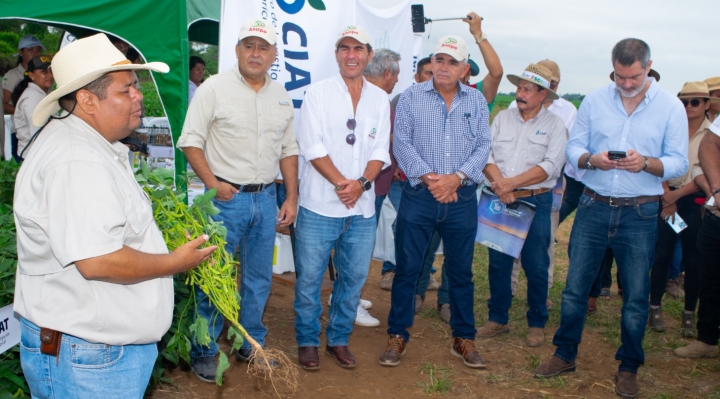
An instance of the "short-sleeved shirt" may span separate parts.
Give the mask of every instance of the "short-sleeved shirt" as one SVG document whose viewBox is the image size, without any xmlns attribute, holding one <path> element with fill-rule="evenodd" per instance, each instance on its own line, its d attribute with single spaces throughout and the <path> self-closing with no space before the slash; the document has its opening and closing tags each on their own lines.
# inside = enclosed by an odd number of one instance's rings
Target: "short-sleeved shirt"
<svg viewBox="0 0 720 399">
<path fill-rule="evenodd" d="M 525 122 L 517 108 L 511 108 L 499 112 L 494 119 L 491 128 L 493 143 L 488 163 L 496 165 L 504 177 L 509 178 L 519 175 L 537 166 L 541 167 L 548 176 L 544 182 L 522 187 L 526 189 L 553 188 L 565 162 L 565 149 L 567 141 L 567 130 L 562 119 L 541 106 L 537 116 Z"/>
<path fill-rule="evenodd" d="M 24 79 L 24 74 L 26 70 L 21 64 L 16 67 L 10 70 L 5 74 L 2 80 L 2 89 L 8 91 L 12 93 L 17 85 Z"/>
<path fill-rule="evenodd" d="M 174 305 L 172 276 L 153 279 L 134 284 L 118 284 L 83 278 L 74 262 L 113 253 L 125 247 L 150 254 L 168 254 L 163 237 L 154 221 L 150 200 L 135 180 L 127 158 L 127 147 L 118 142 L 110 143 L 80 118 L 72 115 L 65 119 L 50 122 L 30 148 L 16 181 L 14 204 L 18 254 L 14 310 L 20 315 L 37 325 L 75 336 L 91 342 L 113 345 L 141 344 L 158 342 L 170 327 Z"/>
<path fill-rule="evenodd" d="M 291 98 L 282 85 L 272 80 L 269 75 L 265 75 L 265 84 L 258 92 L 254 91 L 241 75 L 237 64 L 230 70 L 212 77 L 197 88 L 189 107 L 181 136 L 178 141 L 177 148 L 193 147 L 202 148 L 211 170 L 215 175 L 235 184 L 268 184 L 274 181 L 279 171 L 279 160 L 289 156 L 298 155 L 299 151 L 294 130 L 294 110 Z"/>
<path fill-rule="evenodd" d="M 711 124 L 709 120 L 705 119 L 698 130 L 696 132 L 689 140 L 688 147 L 688 161 L 689 165 L 688 170 L 683 176 L 669 180 L 668 181 L 668 186 L 678 188 L 691 183 L 693 179 L 692 176 L 692 171 L 694 167 L 699 166 L 699 147 L 702 140 L 705 136 Z"/>
<path fill-rule="evenodd" d="M 15 106 L 15 112 L 13 116 L 13 122 L 17 133 L 18 145 L 17 151 L 18 155 L 22 153 L 25 148 L 28 144 L 31 137 L 38 128 L 33 125 L 32 120 L 32 115 L 39 102 L 48 94 L 31 81 L 23 92 Z"/>
<path fill-rule="evenodd" d="M 363 84 L 359 101 L 354 112 L 351 96 L 342 77 L 337 75 L 311 85 L 305 94 L 300 114 L 298 133 L 298 141 L 303 157 L 307 162 L 328 156 L 339 172 L 347 179 L 357 179 L 361 177 L 370 161 L 382 161 L 384 168 L 391 164 L 389 151 L 390 129 L 390 109 L 387 93 L 363 79 Z M 335 185 L 327 180 L 311 165 L 306 165 L 301 176 L 299 205 L 313 212 L 324 216 L 337 218 L 361 215 L 365 218 L 373 217 L 375 210 L 375 190 L 364 191 L 354 207 L 348 210 L 335 193 Z M 354 145 L 347 144 L 347 135 L 354 132 L 347 127 L 348 119 L 354 119 L 356 123 L 354 134 L 356 138 Z"/>
</svg>

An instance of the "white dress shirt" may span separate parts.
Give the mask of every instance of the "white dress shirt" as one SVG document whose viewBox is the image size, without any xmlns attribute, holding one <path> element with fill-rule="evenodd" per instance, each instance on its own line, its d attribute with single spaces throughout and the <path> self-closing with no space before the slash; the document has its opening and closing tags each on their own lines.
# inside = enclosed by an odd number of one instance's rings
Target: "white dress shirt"
<svg viewBox="0 0 720 399">
<path fill-rule="evenodd" d="M 560 117 L 563 121 L 568 132 L 572 131 L 577 115 L 577 109 L 574 104 L 562 98 L 558 98 L 552 102 L 552 104 L 546 109 L 550 112 Z M 586 170 L 576 170 L 569 162 L 565 162 L 564 173 L 568 176 L 579 182 L 580 182 L 585 171 Z M 516 101 L 513 101 L 508 108 L 517 108 Z"/>
<path fill-rule="evenodd" d="M 364 80 L 360 98 L 354 115 L 351 96 L 344 81 L 339 74 L 310 86 L 305 94 L 301 110 L 297 136 L 301 154 L 307 163 L 303 169 L 301 177 L 299 205 L 313 212 L 328 217 L 345 217 L 361 215 L 367 219 L 375 214 L 375 199 L 374 188 L 364 192 L 354 207 L 348 210 L 335 193 L 335 183 L 328 182 L 309 162 L 313 160 L 328 156 L 340 173 L 347 179 L 359 179 L 363 174 L 369 161 L 382 161 L 385 169 L 391 163 L 389 153 L 390 125 L 390 108 L 386 92 Z M 354 145 L 347 144 L 346 138 L 352 131 L 346 127 L 348 120 L 354 118 L 357 124 L 354 133 L 357 139 Z"/>
</svg>

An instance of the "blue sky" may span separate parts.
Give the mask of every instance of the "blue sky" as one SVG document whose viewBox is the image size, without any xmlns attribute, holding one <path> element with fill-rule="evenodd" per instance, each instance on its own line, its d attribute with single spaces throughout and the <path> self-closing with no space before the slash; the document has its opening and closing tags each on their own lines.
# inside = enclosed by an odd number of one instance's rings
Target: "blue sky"
<svg viewBox="0 0 720 399">
<path fill-rule="evenodd" d="M 559 89 L 560 93 L 586 93 L 610 82 L 608 76 L 612 69 L 610 54 L 614 44 L 625 37 L 636 37 L 646 41 L 651 47 L 653 66 L 661 75 L 660 86 L 676 94 L 686 81 L 701 80 L 720 74 L 720 0 L 547 0 L 542 2 L 525 0 L 480 1 L 474 0 L 413 0 L 412 4 L 424 4 L 426 18 L 460 17 L 473 10 L 484 17 L 483 30 L 501 58 L 505 73 L 519 74 L 529 63 L 548 58 L 557 62 L 561 69 L 562 80 Z M 425 54 L 431 53 L 437 40 L 444 35 L 459 34 L 468 42 L 472 59 L 481 60 L 480 53 L 469 32 L 466 24 L 461 21 L 446 21 L 426 26 Z M 362 0 L 368 4 L 380 8 L 398 4 L 403 0 Z M 503 92 L 514 91 L 514 87 L 505 79 L 499 89 Z M 480 61 L 482 77 L 487 72 Z"/>
</svg>

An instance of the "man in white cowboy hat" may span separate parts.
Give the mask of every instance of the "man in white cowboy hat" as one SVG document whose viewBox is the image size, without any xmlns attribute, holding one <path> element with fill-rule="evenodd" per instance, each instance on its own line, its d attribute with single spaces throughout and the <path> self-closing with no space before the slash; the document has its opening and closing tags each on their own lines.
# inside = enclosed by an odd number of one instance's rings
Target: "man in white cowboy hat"
<svg viewBox="0 0 720 399">
<path fill-rule="evenodd" d="M 661 89 L 655 79 L 647 78 L 651 64 L 649 46 L 642 39 L 623 39 L 614 46 L 612 54 L 615 82 L 588 94 L 583 101 L 567 146 L 566 155 L 573 166 L 586 170 L 582 180 L 586 187 L 581 196 L 570 239 L 570 264 L 561 307 L 561 323 L 553 341 L 557 348 L 554 355 L 535 369 L 534 375 L 540 379 L 575 370 L 578 347 L 582 337 L 590 290 L 599 270 L 601 261 L 608 247 L 613 250 L 622 284 L 624 301 L 621 328 L 622 344 L 614 358 L 620 361 L 615 392 L 623 398 L 635 398 L 639 391 L 636 374 L 644 359 L 642 344 L 648 312 L 649 271 L 654 253 L 660 196 L 663 192 L 662 181 L 682 176 L 687 171 L 688 123 L 682 104 L 675 95 Z"/>
<path fill-rule="evenodd" d="M 242 25 L 235 48 L 237 64 L 229 70 L 208 79 L 195 93 L 187 114 L 178 146 L 183 150 L 194 170 L 208 189 L 217 188 L 217 194 L 212 203 L 221 211 L 215 218 L 227 227 L 226 250 L 234 254 L 239 245 L 241 274 L 240 295 L 241 299 L 240 322 L 260 345 L 264 345 L 267 332 L 262 319 L 272 283 L 272 262 L 276 225 L 287 226 L 294 221 L 297 210 L 297 160 L 298 150 L 293 123 L 294 111 L 290 97 L 282 85 L 272 80 L 268 72 L 277 55 L 276 34 L 269 22 L 252 19 Z M 198 308 L 197 315 L 208 321 L 209 331 L 214 340 L 208 346 L 193 343 L 191 354 L 191 367 L 199 379 L 205 382 L 215 383 L 218 348 L 216 341 L 223 327 L 223 318 L 199 287 L 195 287 Z M 274 180 L 279 168 L 282 172 L 287 195 L 278 215 Z M 236 353 L 237 361 L 250 361 L 253 355 L 250 345 L 246 342 Z"/>
<path fill-rule="evenodd" d="M 206 259 L 216 247 L 197 249 L 208 237 L 198 237 L 169 254 L 161 233 L 154 222 L 151 203 L 135 180 L 127 159 L 127 148 L 118 141 L 132 133 L 140 124 L 139 107 L 142 94 L 133 87 L 133 70 L 169 71 L 164 63 L 131 64 L 109 41 L 103 33 L 73 42 L 58 52 L 51 64 L 58 88 L 39 103 L 32 118 L 36 127 L 47 123 L 28 152 L 16 182 L 14 215 L 17 229 L 18 263 L 14 309 L 21 317 L 21 365 L 33 397 L 102 397 L 137 398 L 143 396 L 157 358 L 157 343 L 170 327 L 173 309 L 173 274 L 187 271 Z M 61 107 L 66 116 L 49 120 Z"/>
<path fill-rule="evenodd" d="M 555 99 L 547 98 L 543 101 L 543 106 L 550 112 L 560 117 L 563 121 L 568 132 L 571 131 L 576 119 L 577 109 L 571 102 L 559 97 Z M 551 212 L 551 242 L 548 248 L 549 263 L 548 276 L 548 292 L 553 285 L 554 258 L 555 247 L 554 242 L 555 233 L 559 224 L 563 220 L 560 209 L 553 208 Z M 560 69 L 557 63 L 548 59 L 537 61 L 537 64 L 548 68 L 551 72 L 550 90 L 557 93 L 561 78 Z M 575 175 L 577 172 L 566 162 L 564 169 L 564 176 L 561 175 L 558 179 L 558 184 L 564 187 L 563 177 L 568 177 L 568 184 L 582 184 L 577 182 L 581 179 Z M 514 296 L 518 282 L 518 278 L 521 267 L 521 257 L 514 262 L 512 277 L 512 291 Z M 513 100 L 508 108 L 517 108 L 517 101 Z M 548 297 L 546 304 L 549 309 L 552 305 L 552 302 Z"/>
<path fill-rule="evenodd" d="M 401 95 L 397 108 L 393 144 L 398 166 L 407 175 L 396 223 L 396 270 L 392 285 L 391 308 L 388 318 L 388 340 L 380 359 L 380 365 L 392 367 L 399 365 L 410 335 L 407 330 L 412 326 L 415 312 L 415 291 L 426 250 L 429 246 L 433 231 L 438 230 L 443 240 L 449 279 L 452 337 L 451 354 L 462 359 L 465 365 L 472 368 L 485 368 L 484 361 L 475 347 L 475 327 L 473 310 L 474 286 L 472 279 L 472 262 L 477 224 L 477 205 L 476 184 L 481 181 L 491 145 L 488 123 L 489 114 L 486 100 L 479 91 L 461 83 L 460 78 L 469 70 L 467 45 L 460 36 L 450 35 L 441 38 L 437 44 L 432 59 L 433 79 L 411 86 Z"/>
<path fill-rule="evenodd" d="M 704 81 L 708 86 L 710 97 L 716 98 L 720 98 L 720 76 L 716 77 L 709 78 Z M 712 102 L 708 111 L 709 117 L 710 122 L 714 122 L 717 117 L 720 113 L 720 102 L 714 102 L 713 104 Z"/>
<path fill-rule="evenodd" d="M 544 329 L 548 316 L 546 304 L 548 289 L 549 248 L 551 241 L 551 211 L 553 199 L 552 192 L 566 159 L 564 153 L 567 140 L 567 131 L 563 119 L 549 111 L 543 104 L 546 99 L 556 100 L 559 96 L 551 89 L 552 73 L 546 66 L 531 63 L 520 75 L 507 75 L 508 81 L 517 86 L 516 95 L 517 108 L 510 108 L 497 114 L 491 127 L 493 146 L 484 172 L 491 185 L 492 190 L 502 203 L 509 204 L 519 200 L 535 205 L 535 213 L 521 252 L 522 266 L 528 281 L 527 298 L 529 309 L 526 314 L 529 328 L 525 344 L 534 347 L 544 344 Z M 491 298 L 488 303 L 489 313 L 488 322 L 476 332 L 478 338 L 490 338 L 508 331 L 509 310 L 512 300 L 511 279 L 514 257 L 491 248 L 489 252 L 489 278 Z"/>
<path fill-rule="evenodd" d="M 320 301 L 320 287 L 331 250 L 335 249 L 333 258 L 338 275 L 334 285 L 326 334 L 325 354 L 334 357 L 339 367 L 356 368 L 356 358 L 349 349 L 349 340 L 360 299 L 360 291 L 366 279 L 375 238 L 376 227 L 373 182 L 382 168 L 389 167 L 390 111 L 387 93 L 364 79 L 363 74 L 373 55 L 369 37 L 364 29 L 358 26 L 348 26 L 340 32 L 334 45 L 339 74 L 308 87 L 300 113 L 301 117 L 298 134 L 298 142 L 306 164 L 303 170 L 296 238 L 296 262 L 297 278 L 294 307 L 296 314 L 295 324 L 299 363 L 304 370 L 317 370 L 320 366 L 318 353 L 322 305 Z"/>
</svg>

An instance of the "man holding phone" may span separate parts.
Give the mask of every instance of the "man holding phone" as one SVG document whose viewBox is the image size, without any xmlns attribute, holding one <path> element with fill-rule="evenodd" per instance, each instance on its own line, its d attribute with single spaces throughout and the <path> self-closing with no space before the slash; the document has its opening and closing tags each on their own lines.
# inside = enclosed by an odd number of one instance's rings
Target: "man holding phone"
<svg viewBox="0 0 720 399">
<path fill-rule="evenodd" d="M 554 355 L 535 369 L 534 376 L 547 378 L 575 370 L 577 353 L 584 326 L 589 293 L 607 248 L 611 248 L 616 259 L 623 288 L 623 299 L 621 334 L 622 344 L 615 357 L 620 363 L 616 379 L 616 393 L 622 398 L 635 398 L 639 391 L 636 375 L 638 368 L 645 362 L 642 345 L 648 313 L 649 271 L 654 253 L 660 197 L 663 193 L 662 182 L 682 175 L 687 171 L 688 124 L 682 104 L 674 95 L 661 89 L 656 81 L 646 77 L 651 64 L 649 46 L 640 39 L 624 39 L 616 44 L 612 52 L 615 82 L 587 95 L 582 104 L 566 150 L 568 160 L 579 168 L 587 170 L 582 180 L 586 187 L 580 200 L 570 239 L 570 261 L 561 309 L 561 324 L 552 342 L 558 347 Z M 611 160 L 611 151 L 625 151 L 625 156 L 613 152 Z"/>
</svg>

